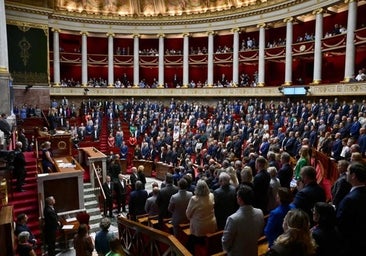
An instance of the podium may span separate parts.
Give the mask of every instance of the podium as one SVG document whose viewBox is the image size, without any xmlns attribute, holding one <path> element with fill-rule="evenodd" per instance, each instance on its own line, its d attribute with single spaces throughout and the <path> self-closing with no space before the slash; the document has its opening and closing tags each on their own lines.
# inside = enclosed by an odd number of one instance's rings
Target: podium
<svg viewBox="0 0 366 256">
<path fill-rule="evenodd" d="M 2 206 L 0 210 L 0 238 L 1 236 L 0 243 L 0 256 L 11 256 L 15 255 L 14 248 L 13 250 L 14 240 L 14 233 L 13 210 L 13 206 L 9 205 L 5 205 L 7 206 Z"/>
<path fill-rule="evenodd" d="M 83 174 L 84 170 L 78 162 L 70 156 L 66 157 L 60 157 L 54 158 L 56 165 L 57 172 L 51 173 L 37 174 L 37 184 L 40 216 L 43 217 L 43 211 L 45 199 L 49 196 L 54 196 L 56 201 L 56 205 L 55 207 L 60 215 L 70 212 L 85 210 L 84 203 L 83 180 Z"/>
<path fill-rule="evenodd" d="M 155 163 L 156 177 L 157 179 L 161 180 L 165 180 L 165 177 L 167 173 L 172 173 L 172 175 L 174 171 L 174 167 L 165 163 L 160 162 L 156 162 L 158 163 Z"/>
<path fill-rule="evenodd" d="M 93 163 L 95 165 L 97 170 L 101 171 L 100 175 L 102 176 L 102 182 L 105 182 L 105 178 L 107 173 L 107 156 L 94 147 L 81 147 L 83 148 L 79 148 L 79 161 L 81 164 L 84 163 L 89 167 L 90 181 L 93 188 L 95 187 L 95 177 L 93 169 L 94 168 L 91 167 Z"/>
<path fill-rule="evenodd" d="M 142 160 L 133 160 L 133 166 L 137 168 L 141 165 L 144 166 L 144 173 L 146 177 L 151 177 L 152 175 L 153 163 L 152 161 Z"/>
</svg>

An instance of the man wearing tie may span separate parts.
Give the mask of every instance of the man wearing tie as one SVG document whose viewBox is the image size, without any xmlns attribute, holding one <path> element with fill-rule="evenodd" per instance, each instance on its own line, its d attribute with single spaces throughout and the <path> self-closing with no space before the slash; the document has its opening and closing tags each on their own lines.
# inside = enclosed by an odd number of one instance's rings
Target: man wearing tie
<svg viewBox="0 0 366 256">
<path fill-rule="evenodd" d="M 124 178 L 123 174 L 119 174 L 118 176 L 118 180 L 115 185 L 115 189 L 117 198 L 117 213 L 120 213 L 121 207 L 122 205 L 122 212 L 126 212 L 126 206 L 125 208 L 126 202 L 126 181 Z"/>
<path fill-rule="evenodd" d="M 105 200 L 104 211 L 104 215 L 106 218 L 107 214 L 107 208 L 109 211 L 109 217 L 112 218 L 113 218 L 113 212 L 112 214 L 113 208 L 113 184 L 111 181 L 111 177 L 107 175 L 105 183 L 103 183 L 102 187 L 106 198 Z"/>
</svg>

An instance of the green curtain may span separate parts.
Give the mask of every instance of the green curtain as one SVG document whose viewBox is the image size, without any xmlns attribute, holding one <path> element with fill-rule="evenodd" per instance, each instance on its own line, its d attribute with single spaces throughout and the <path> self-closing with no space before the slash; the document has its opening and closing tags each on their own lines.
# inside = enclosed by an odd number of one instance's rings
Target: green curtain
<svg viewBox="0 0 366 256">
<path fill-rule="evenodd" d="M 14 84 L 28 83 L 44 83 L 48 84 L 48 67 L 47 63 L 48 61 L 47 54 L 47 36 L 44 29 L 21 26 L 7 25 L 7 26 L 8 51 L 9 61 L 9 70 L 12 76 Z"/>
</svg>

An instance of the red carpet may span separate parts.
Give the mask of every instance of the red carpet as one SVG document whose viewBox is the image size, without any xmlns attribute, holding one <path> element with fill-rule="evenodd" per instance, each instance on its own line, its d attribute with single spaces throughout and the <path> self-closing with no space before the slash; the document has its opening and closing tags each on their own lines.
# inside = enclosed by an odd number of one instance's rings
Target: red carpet
<svg viewBox="0 0 366 256">
<path fill-rule="evenodd" d="M 20 213 L 26 213 L 28 217 L 28 225 L 32 231 L 38 241 L 38 248 L 36 251 L 37 255 L 41 255 L 41 236 L 39 220 L 39 209 L 38 205 L 37 184 L 36 176 L 37 174 L 36 160 L 35 156 L 33 152 L 25 152 L 26 168 L 26 177 L 25 182 L 26 182 L 23 186 L 24 192 L 19 192 L 15 190 L 16 179 L 12 181 L 13 186 L 11 188 L 9 195 L 9 204 L 14 206 L 14 221 L 16 218 Z"/>
</svg>

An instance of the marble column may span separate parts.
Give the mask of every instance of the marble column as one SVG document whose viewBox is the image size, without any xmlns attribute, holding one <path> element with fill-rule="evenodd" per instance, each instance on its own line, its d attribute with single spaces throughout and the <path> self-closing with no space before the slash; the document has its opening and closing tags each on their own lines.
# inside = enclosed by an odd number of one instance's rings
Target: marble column
<svg viewBox="0 0 366 256">
<path fill-rule="evenodd" d="M 184 33 L 183 36 L 183 85 L 182 87 L 184 88 L 188 88 L 189 80 L 189 33 Z"/>
<path fill-rule="evenodd" d="M 284 21 L 286 24 L 286 48 L 285 67 L 285 80 L 284 85 L 288 85 L 286 86 L 292 85 L 292 53 L 293 33 L 293 18 L 292 17 L 284 19 Z"/>
<path fill-rule="evenodd" d="M 158 88 L 164 88 L 164 39 L 165 35 L 163 34 L 158 34 L 159 42 L 159 48 L 158 65 Z"/>
<path fill-rule="evenodd" d="M 348 7 L 347 33 L 346 43 L 345 70 L 344 78 L 343 82 L 350 82 L 351 79 L 354 78 L 355 72 L 355 44 L 354 46 L 355 33 L 357 18 L 357 1 L 355 0 L 349 0 Z"/>
<path fill-rule="evenodd" d="M 60 86 L 60 81 L 61 83 L 60 76 L 60 55 L 59 36 L 60 30 L 55 28 L 52 28 L 53 34 L 53 62 L 54 82 L 54 86 Z"/>
<path fill-rule="evenodd" d="M 113 62 L 114 56 L 114 38 L 115 34 L 110 32 L 106 34 L 108 38 L 108 87 L 114 87 L 114 60 Z"/>
<path fill-rule="evenodd" d="M 259 41 L 258 60 L 258 79 L 257 86 L 264 86 L 265 84 L 265 30 L 266 24 L 262 23 L 264 24 L 260 24 L 256 26 L 259 27 Z"/>
<path fill-rule="evenodd" d="M 239 33 L 240 29 L 238 28 L 234 28 L 233 30 L 232 28 L 233 36 L 233 66 L 232 64 L 233 69 L 232 86 L 237 87 L 239 83 Z"/>
<path fill-rule="evenodd" d="M 323 8 L 316 10 L 312 13 L 317 16 L 316 17 L 315 32 L 314 53 L 314 65 L 313 76 L 313 80 L 312 84 L 317 85 L 321 83 L 322 77 L 322 52 L 321 45 L 322 47 L 323 29 Z"/>
<path fill-rule="evenodd" d="M 135 34 L 133 35 L 134 41 L 134 52 L 133 69 L 133 75 L 134 73 L 133 82 L 133 87 L 138 87 L 139 81 L 139 39 L 140 35 L 139 34 Z"/>
<path fill-rule="evenodd" d="M 88 68 L 87 51 L 87 40 L 88 32 L 84 32 L 86 31 L 82 32 L 81 31 L 82 39 L 82 57 L 81 55 L 82 61 L 82 86 L 84 86 L 84 87 L 88 85 Z"/>
<path fill-rule="evenodd" d="M 214 68 L 213 63 L 214 49 L 214 36 L 215 32 L 213 31 L 209 31 L 208 34 L 208 61 L 207 59 L 208 64 L 207 69 L 207 85 L 208 87 L 212 87 L 213 85 Z"/>
<path fill-rule="evenodd" d="M 12 81 L 9 71 L 8 53 L 7 34 L 6 22 L 5 9 L 5 5 L 4 0 L 0 0 L 0 91 L 1 89 L 0 98 L 0 112 L 3 113 L 8 114 L 12 113 L 12 109 L 13 97 L 10 92 L 10 88 L 12 85 L 11 81 Z"/>
</svg>

